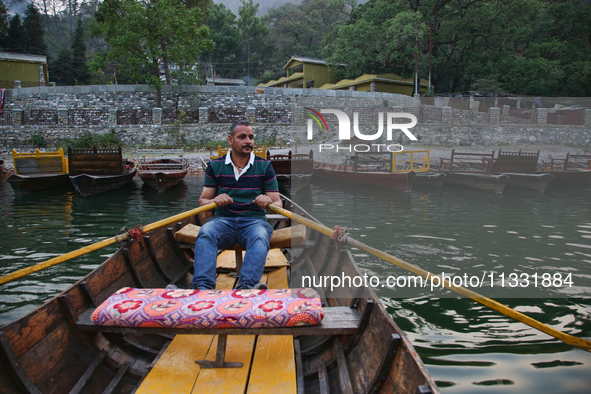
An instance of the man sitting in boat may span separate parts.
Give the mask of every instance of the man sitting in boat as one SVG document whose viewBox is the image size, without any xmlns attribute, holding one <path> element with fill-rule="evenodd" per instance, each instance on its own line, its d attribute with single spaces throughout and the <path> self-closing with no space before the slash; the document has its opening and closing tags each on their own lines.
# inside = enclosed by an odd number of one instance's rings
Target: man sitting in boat
<svg viewBox="0 0 591 394">
<path fill-rule="evenodd" d="M 237 288 L 247 289 L 267 287 L 259 282 L 262 276 L 273 230 L 266 220 L 266 207 L 271 203 L 277 206 L 282 206 L 275 172 L 270 162 L 254 155 L 254 136 L 253 129 L 247 121 L 238 121 L 232 125 L 227 140 L 231 149 L 227 154 L 216 159 L 211 160 L 206 170 L 203 190 L 199 200 L 200 206 L 213 202 L 217 204 L 214 217 L 202 226 L 195 243 L 195 272 L 192 284 L 193 289 L 214 289 L 216 280 L 216 262 L 218 249 L 225 249 L 237 243 L 246 250 Z"/>
</svg>

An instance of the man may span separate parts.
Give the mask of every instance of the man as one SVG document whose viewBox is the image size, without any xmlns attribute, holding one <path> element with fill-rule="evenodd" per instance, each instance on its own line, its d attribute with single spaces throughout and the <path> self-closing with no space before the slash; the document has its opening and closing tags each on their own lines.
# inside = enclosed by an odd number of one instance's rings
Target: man
<svg viewBox="0 0 591 394">
<path fill-rule="evenodd" d="M 217 249 L 225 249 L 237 243 L 246 249 L 237 289 L 267 288 L 258 282 L 262 276 L 269 247 L 269 241 L 273 231 L 266 219 L 266 208 L 270 203 L 282 207 L 275 173 L 270 162 L 254 155 L 254 134 L 249 122 L 240 121 L 232 125 L 227 140 L 231 148 L 226 155 L 211 161 L 206 170 L 203 190 L 199 200 L 200 206 L 213 202 L 217 204 L 214 217 L 202 226 L 195 244 L 195 272 L 192 284 L 193 289 L 215 289 Z"/>
</svg>

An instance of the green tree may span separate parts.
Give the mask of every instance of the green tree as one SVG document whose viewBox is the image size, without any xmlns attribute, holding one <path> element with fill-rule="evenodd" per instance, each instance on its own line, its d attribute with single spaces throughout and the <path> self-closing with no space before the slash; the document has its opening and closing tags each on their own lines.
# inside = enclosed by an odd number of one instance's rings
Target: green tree
<svg viewBox="0 0 591 394">
<path fill-rule="evenodd" d="M 353 10 L 351 18 L 325 41 L 325 57 L 334 63 L 346 63 L 345 75 L 351 77 L 367 72 L 396 72 L 406 76 L 414 71 L 414 52 L 418 49 L 420 77 L 427 77 L 430 52 L 432 56 L 432 80 L 439 92 L 469 90 L 472 85 L 479 86 L 501 87 L 508 92 L 542 96 L 582 94 L 587 91 L 588 69 L 586 62 L 591 61 L 591 46 L 588 38 L 591 27 L 591 4 L 584 0 L 565 1 L 559 0 L 482 0 L 460 1 L 438 0 L 371 0 Z M 432 31 L 431 45 L 428 39 Z"/>
<path fill-rule="evenodd" d="M 209 16 L 207 21 L 211 34 L 211 38 L 214 43 L 214 48 L 205 52 L 203 57 L 206 63 L 214 69 L 209 71 L 227 77 L 236 77 L 238 53 L 240 49 L 241 37 L 239 32 L 235 15 L 222 4 L 212 4 L 209 10 Z"/>
<path fill-rule="evenodd" d="M 10 20 L 8 29 L 8 33 L 6 41 L 5 49 L 10 52 L 23 53 L 26 47 L 25 36 L 25 31 L 19 14 L 15 14 Z"/>
<path fill-rule="evenodd" d="M 270 36 L 275 44 L 277 56 L 281 58 L 284 65 L 286 60 L 295 55 L 318 58 L 322 56 L 322 40 L 328 34 L 330 30 L 340 25 L 350 17 L 351 7 L 342 0 L 305 0 L 300 4 L 287 3 L 279 7 L 270 9 L 268 13 L 270 19 L 269 28 Z"/>
<path fill-rule="evenodd" d="M 9 17 L 8 10 L 4 3 L 0 0 L 0 48 L 3 48 L 5 46 L 8 35 L 9 23 Z"/>
<path fill-rule="evenodd" d="M 169 36 L 163 35 L 160 42 L 164 52 L 162 63 L 165 79 L 165 83 L 169 86 L 172 82 L 172 74 L 170 70 L 170 62 L 168 56 Z M 212 0 L 180 0 L 188 10 L 193 8 L 201 10 L 201 21 L 206 20 L 208 13 L 208 7 L 212 4 Z M 193 70 L 176 73 L 176 79 L 181 80 L 185 83 L 188 81 L 198 82 L 196 78 L 193 78 Z"/>
<path fill-rule="evenodd" d="M 241 0 L 241 5 L 239 8 L 238 28 L 241 36 L 247 63 L 246 72 L 249 85 L 251 78 L 251 62 L 259 63 L 259 57 L 264 51 L 257 52 L 257 48 L 264 38 L 269 32 L 267 26 L 268 20 L 268 16 L 258 17 L 257 15 L 260 4 L 254 4 L 252 0 Z"/>
<path fill-rule="evenodd" d="M 135 80 L 144 80 L 157 91 L 157 106 L 161 108 L 161 92 L 163 84 L 160 78 L 160 67 L 164 57 L 180 66 L 182 70 L 190 70 L 194 65 L 199 54 L 212 45 L 209 35 L 209 29 L 202 25 L 202 11 L 197 8 L 187 8 L 184 4 L 174 0 L 147 0 L 143 2 L 132 0 L 105 0 L 100 6 L 92 29 L 93 34 L 103 36 L 111 51 L 104 54 L 97 54 L 94 64 L 100 68 L 105 66 L 107 61 L 118 60 L 129 67 L 123 70 Z"/>
<path fill-rule="evenodd" d="M 26 53 L 45 55 L 47 54 L 47 46 L 44 40 L 45 31 L 44 30 L 40 14 L 36 7 L 31 3 L 29 3 L 24 13 L 25 17 L 23 21 L 23 27 L 25 32 L 24 41 Z"/>
<path fill-rule="evenodd" d="M 50 75 L 52 82 L 56 82 L 56 84 L 62 86 L 73 85 L 75 84 L 74 75 L 72 71 L 72 53 L 70 49 L 66 48 L 61 50 L 56 58 L 49 61 L 48 67 L 50 71 Z"/>
<path fill-rule="evenodd" d="M 87 64 L 86 51 L 86 46 L 84 40 L 84 27 L 81 19 L 79 19 L 77 25 L 74 36 L 74 40 L 71 47 L 72 51 L 71 72 L 74 80 L 76 84 L 88 84 L 90 81 L 90 76 Z"/>
<path fill-rule="evenodd" d="M 364 73 L 397 73 L 408 77 L 414 72 L 415 66 L 414 54 L 417 50 L 417 43 L 424 40 L 428 33 L 428 26 L 422 22 L 423 15 L 417 11 L 407 10 L 403 11 L 396 8 L 396 6 L 384 0 L 380 0 L 368 5 L 359 15 L 353 15 L 355 21 L 338 28 L 337 39 L 328 44 L 331 55 L 327 59 L 329 63 L 335 64 L 344 63 L 347 67 L 334 70 L 337 76 L 347 78 L 354 78 Z"/>
</svg>

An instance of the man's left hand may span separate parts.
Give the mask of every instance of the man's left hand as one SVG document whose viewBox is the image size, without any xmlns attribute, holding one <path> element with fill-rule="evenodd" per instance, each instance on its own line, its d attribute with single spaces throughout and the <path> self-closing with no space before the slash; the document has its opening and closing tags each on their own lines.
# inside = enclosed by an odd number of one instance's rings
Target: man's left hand
<svg viewBox="0 0 591 394">
<path fill-rule="evenodd" d="M 272 199 L 266 195 L 258 195 L 253 202 L 255 204 L 261 208 L 261 209 L 265 209 L 271 202 L 272 204 Z"/>
</svg>

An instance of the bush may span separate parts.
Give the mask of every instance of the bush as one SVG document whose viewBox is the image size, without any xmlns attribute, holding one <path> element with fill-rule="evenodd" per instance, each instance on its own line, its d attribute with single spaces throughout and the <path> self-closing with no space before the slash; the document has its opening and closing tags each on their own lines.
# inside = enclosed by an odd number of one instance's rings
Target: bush
<svg viewBox="0 0 591 394">
<path fill-rule="evenodd" d="M 32 145 L 38 148 L 45 148 L 47 147 L 47 143 L 43 136 L 41 135 L 35 134 L 37 135 L 32 135 L 27 142 L 28 142 L 28 144 Z"/>
<path fill-rule="evenodd" d="M 60 141 L 60 146 L 69 146 L 74 149 L 87 149 L 95 147 L 100 148 L 115 148 L 121 145 L 117 139 L 115 129 L 112 128 L 109 133 L 101 134 L 96 134 L 86 131 L 81 135 L 74 139 L 67 139 Z"/>
</svg>

